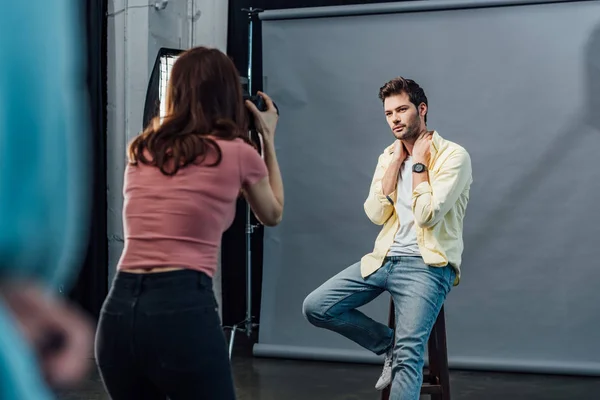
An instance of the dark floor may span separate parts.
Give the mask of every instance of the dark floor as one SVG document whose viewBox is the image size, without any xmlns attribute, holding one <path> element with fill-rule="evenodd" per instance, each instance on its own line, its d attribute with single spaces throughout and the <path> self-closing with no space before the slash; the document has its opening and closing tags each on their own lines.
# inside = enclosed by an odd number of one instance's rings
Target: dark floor
<svg viewBox="0 0 600 400">
<path fill-rule="evenodd" d="M 373 387 L 381 370 L 380 366 L 284 360 L 253 358 L 250 353 L 250 346 L 242 340 L 240 334 L 232 361 L 237 391 L 238 400 L 379 400 L 379 394 Z M 452 400 L 600 400 L 600 378 L 569 377 L 516 374 L 451 371 Z M 96 373 L 77 390 L 60 394 L 59 400 L 109 400 Z"/>
</svg>

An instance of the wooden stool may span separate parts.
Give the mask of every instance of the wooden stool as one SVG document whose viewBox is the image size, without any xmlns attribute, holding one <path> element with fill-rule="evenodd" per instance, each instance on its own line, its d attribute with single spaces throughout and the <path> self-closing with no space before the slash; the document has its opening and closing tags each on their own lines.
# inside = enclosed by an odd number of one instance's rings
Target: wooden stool
<svg viewBox="0 0 600 400">
<path fill-rule="evenodd" d="M 428 341 L 428 356 L 429 362 L 428 371 L 424 371 L 424 375 L 423 384 L 421 388 L 421 395 L 429 395 L 431 400 L 450 400 L 450 386 L 448 366 L 444 306 L 441 309 L 433 328 Z M 395 330 L 395 317 L 393 299 L 390 303 L 389 319 L 388 326 Z M 390 395 L 391 385 L 382 392 L 381 400 L 388 400 Z"/>
</svg>

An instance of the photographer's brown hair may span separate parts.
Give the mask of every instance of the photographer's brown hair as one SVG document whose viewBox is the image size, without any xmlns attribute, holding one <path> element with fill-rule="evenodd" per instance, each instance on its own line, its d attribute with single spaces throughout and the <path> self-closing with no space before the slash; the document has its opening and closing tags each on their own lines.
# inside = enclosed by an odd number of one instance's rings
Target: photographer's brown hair
<svg viewBox="0 0 600 400">
<path fill-rule="evenodd" d="M 160 117 L 155 117 L 144 131 L 131 142 L 128 150 L 129 162 L 136 166 L 138 162 L 158 167 L 164 175 L 175 175 L 179 169 L 196 162 L 202 163 L 211 149 L 217 152 L 217 159 L 208 166 L 215 166 L 220 163 L 222 156 L 220 148 L 214 138 L 229 140 L 240 138 L 249 143 L 247 131 L 247 114 L 242 95 L 242 90 L 237 69 L 228 56 L 216 49 L 197 47 L 182 53 L 174 64 L 168 84 L 166 99 L 166 114 L 161 125 Z"/>
</svg>

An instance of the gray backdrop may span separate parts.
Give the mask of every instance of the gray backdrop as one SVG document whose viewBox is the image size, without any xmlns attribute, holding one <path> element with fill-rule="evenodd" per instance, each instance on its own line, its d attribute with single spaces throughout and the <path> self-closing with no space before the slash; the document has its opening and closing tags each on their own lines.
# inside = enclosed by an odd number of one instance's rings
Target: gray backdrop
<svg viewBox="0 0 600 400">
<path fill-rule="evenodd" d="M 600 212 L 597 207 L 600 191 L 600 1 L 526 5 L 510 2 L 479 0 L 478 5 L 513 3 L 509 6 L 472 8 L 465 1 L 426 1 L 380 5 L 268 12 L 263 14 L 263 49 L 265 88 L 282 110 L 276 141 L 286 192 L 285 218 L 279 227 L 265 230 L 264 275 L 260 337 L 254 354 L 264 356 L 376 362 L 380 360 L 339 335 L 312 326 L 301 316 L 302 299 L 317 286 L 370 251 L 379 228 L 369 222 L 362 209 L 379 153 L 393 141 L 377 96 L 381 84 L 398 75 L 413 78 L 423 86 L 429 98 L 429 127 L 466 147 L 472 156 L 474 178 L 465 226 L 465 246 L 462 283 L 452 291 L 446 303 L 450 365 L 454 367 L 566 373 L 600 374 L 600 352 L 597 339 L 600 331 Z M 385 295 L 363 308 L 370 316 L 386 322 L 389 296 Z"/>
</svg>

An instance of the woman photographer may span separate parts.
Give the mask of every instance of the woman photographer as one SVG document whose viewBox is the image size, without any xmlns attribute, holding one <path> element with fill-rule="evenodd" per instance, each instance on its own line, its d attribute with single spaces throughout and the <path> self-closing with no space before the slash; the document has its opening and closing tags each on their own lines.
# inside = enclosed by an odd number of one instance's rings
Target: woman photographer
<svg viewBox="0 0 600 400">
<path fill-rule="evenodd" d="M 265 225 L 274 226 L 281 221 L 283 210 L 283 186 L 274 148 L 274 137 L 278 116 L 273 103 L 267 95 L 260 93 L 269 109 L 261 113 L 251 102 L 244 103 L 237 70 L 231 60 L 219 50 L 199 47 L 184 52 L 174 64 L 168 86 L 166 105 L 167 113 L 162 123 L 158 118 L 128 146 L 129 163 L 125 170 L 123 211 L 125 246 L 112 287 L 103 307 L 96 338 L 96 359 L 105 386 L 112 399 L 210 399 L 227 400 L 235 398 L 227 349 L 212 288 L 212 277 L 217 266 L 217 258 L 222 234 L 233 222 L 237 197 L 241 190 L 258 219 Z M 264 161 L 250 143 L 247 132 L 246 107 L 250 110 L 264 143 Z"/>
</svg>

